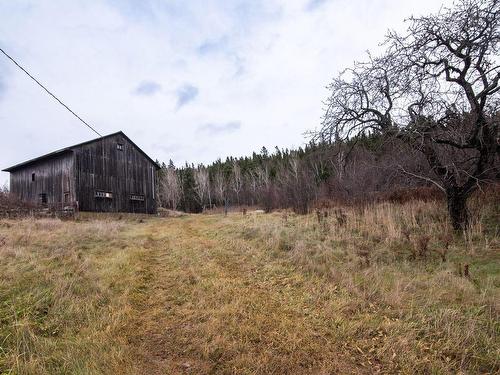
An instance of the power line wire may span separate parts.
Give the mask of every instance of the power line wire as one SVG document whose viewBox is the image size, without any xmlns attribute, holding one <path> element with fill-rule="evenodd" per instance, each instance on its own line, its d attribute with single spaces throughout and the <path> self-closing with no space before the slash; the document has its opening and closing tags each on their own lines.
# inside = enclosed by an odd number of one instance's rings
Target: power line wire
<svg viewBox="0 0 500 375">
<path fill-rule="evenodd" d="M 35 78 L 25 69 L 8 54 L 1 48 L 0 47 L 0 51 L 20 69 L 26 74 L 34 81 L 51 96 L 64 107 L 79 120 L 90 129 L 94 132 L 100 137 L 102 137 L 102 135 L 72 110 L 58 98 L 41 83 Z"/>
</svg>

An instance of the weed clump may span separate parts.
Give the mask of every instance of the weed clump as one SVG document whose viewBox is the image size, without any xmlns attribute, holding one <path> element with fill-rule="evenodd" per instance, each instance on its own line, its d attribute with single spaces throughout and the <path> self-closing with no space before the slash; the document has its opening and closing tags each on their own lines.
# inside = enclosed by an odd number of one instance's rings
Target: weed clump
<svg viewBox="0 0 500 375">
<path fill-rule="evenodd" d="M 291 233 L 285 230 L 282 230 L 279 235 L 278 243 L 277 246 L 278 250 L 286 252 L 292 251 L 294 249 L 295 245 L 295 239 Z"/>
</svg>

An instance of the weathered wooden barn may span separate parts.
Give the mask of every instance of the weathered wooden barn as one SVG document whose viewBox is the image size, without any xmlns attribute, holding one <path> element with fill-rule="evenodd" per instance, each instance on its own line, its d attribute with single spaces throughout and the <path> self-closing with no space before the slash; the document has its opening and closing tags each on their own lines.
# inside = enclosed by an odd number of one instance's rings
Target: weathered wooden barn
<svg viewBox="0 0 500 375">
<path fill-rule="evenodd" d="M 155 178 L 156 172 L 159 168 L 158 164 L 124 134 L 122 131 L 62 149 L 10 167 L 3 170 L 10 173 L 10 192 L 23 201 L 51 207 L 73 207 L 81 211 L 156 213 Z"/>
</svg>

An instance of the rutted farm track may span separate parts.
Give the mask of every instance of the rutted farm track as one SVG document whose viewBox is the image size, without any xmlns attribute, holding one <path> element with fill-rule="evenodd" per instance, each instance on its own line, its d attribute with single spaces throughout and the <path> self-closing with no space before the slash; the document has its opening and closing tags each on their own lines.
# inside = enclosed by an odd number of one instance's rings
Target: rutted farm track
<svg viewBox="0 0 500 375">
<path fill-rule="evenodd" d="M 159 229 L 157 223 L 143 244 L 148 250 L 140 260 L 136 306 L 138 319 L 133 342 L 138 346 L 144 374 L 198 373 L 294 373 L 369 372 L 347 356 L 348 352 L 330 337 L 321 335 L 331 323 L 310 312 L 309 303 L 316 300 L 316 308 L 325 290 L 307 289 L 310 284 L 288 264 L 253 246 L 233 233 L 226 223 L 217 223 L 217 219 L 203 218 L 204 226 L 197 219 L 185 218 L 180 221 L 165 222 Z"/>
</svg>

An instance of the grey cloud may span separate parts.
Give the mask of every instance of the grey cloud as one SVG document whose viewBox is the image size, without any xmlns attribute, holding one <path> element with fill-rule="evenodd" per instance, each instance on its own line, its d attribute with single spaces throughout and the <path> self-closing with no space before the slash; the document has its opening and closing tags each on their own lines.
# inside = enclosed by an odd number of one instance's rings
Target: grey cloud
<svg viewBox="0 0 500 375">
<path fill-rule="evenodd" d="M 197 97 L 199 92 L 198 88 L 194 86 L 189 84 L 186 84 L 178 88 L 176 93 L 177 97 L 177 107 L 178 109 L 192 101 Z"/>
<path fill-rule="evenodd" d="M 161 86 L 159 83 L 152 81 L 143 81 L 135 88 L 134 93 L 134 94 L 142 96 L 151 96 L 155 94 L 161 90 Z"/>
<path fill-rule="evenodd" d="M 197 47 L 197 53 L 200 55 L 206 55 L 212 53 L 214 53 L 225 50 L 228 48 L 228 41 L 226 36 L 225 36 L 215 40 L 207 40 Z"/>
<path fill-rule="evenodd" d="M 175 153 L 183 149 L 183 146 L 177 143 L 168 144 L 170 143 L 165 144 L 155 143 L 152 147 L 156 150 L 162 151 L 163 153 L 168 154 Z"/>
<path fill-rule="evenodd" d="M 240 129 L 241 127 L 241 122 L 237 121 L 232 121 L 225 123 L 209 123 L 202 125 L 198 127 L 197 131 L 201 133 L 205 133 L 211 135 L 216 135 L 226 133 L 231 133 Z"/>
</svg>

